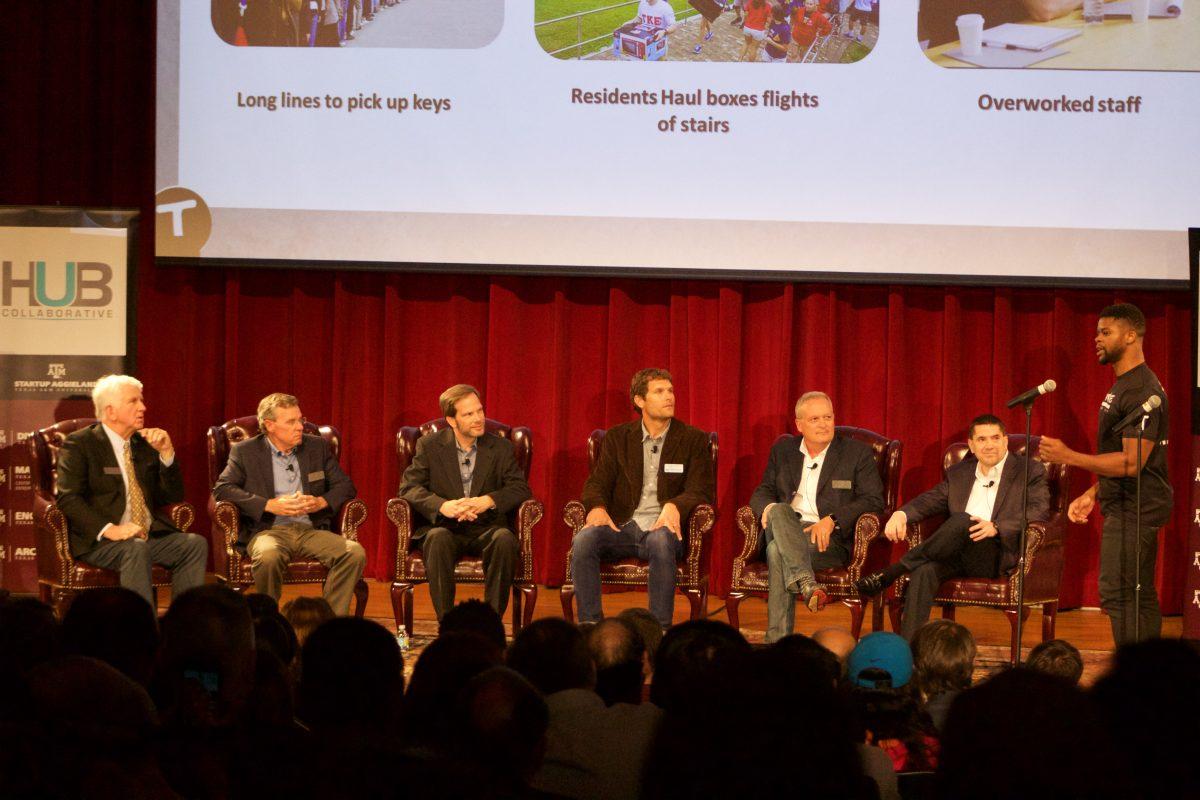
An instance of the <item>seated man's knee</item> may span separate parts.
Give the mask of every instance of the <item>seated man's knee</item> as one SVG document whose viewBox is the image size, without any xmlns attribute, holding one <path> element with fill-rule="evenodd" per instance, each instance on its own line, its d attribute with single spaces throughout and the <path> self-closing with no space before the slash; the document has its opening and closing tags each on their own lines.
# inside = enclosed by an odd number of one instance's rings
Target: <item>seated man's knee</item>
<svg viewBox="0 0 1200 800">
<path fill-rule="evenodd" d="M 499 552 L 506 552 L 511 554 L 515 554 L 519 552 L 519 543 L 515 534 L 511 531 L 507 529 L 499 529 L 493 532 L 492 541 L 492 546 Z"/>
<path fill-rule="evenodd" d="M 780 523 L 785 523 L 793 521 L 796 515 L 792 508 L 786 503 L 777 502 L 772 505 L 767 514 L 767 521 L 768 527 L 772 527 Z"/>
<path fill-rule="evenodd" d="M 252 541 L 249 550 L 249 554 L 253 563 L 257 566 L 270 568 L 275 567 L 282 568 L 287 565 L 287 558 L 284 550 L 278 547 L 274 540 L 269 538 Z"/>
<path fill-rule="evenodd" d="M 596 555 L 603 535 L 604 528 L 600 526 L 588 526 L 579 530 L 572 538 L 572 549 L 576 557 Z"/>
<path fill-rule="evenodd" d="M 206 558 L 208 550 L 208 540 L 199 534 L 191 533 L 186 533 L 185 536 L 184 546 L 187 552 L 191 555 L 198 558 Z"/>
<path fill-rule="evenodd" d="M 673 532 L 665 528 L 660 528 L 650 532 L 647 536 L 646 547 L 651 561 L 667 560 L 673 563 L 676 559 L 678 540 Z"/>
<path fill-rule="evenodd" d="M 137 537 L 133 537 L 114 543 L 120 554 L 121 561 L 123 565 L 142 563 L 150 563 L 150 549 L 148 545 L 148 540 Z"/>
<path fill-rule="evenodd" d="M 366 555 L 365 548 L 359 543 L 355 541 L 347 540 L 346 545 L 347 558 L 354 563 L 365 566 L 366 560 Z"/>
<path fill-rule="evenodd" d="M 427 532 L 420 546 L 424 554 L 443 552 L 453 549 L 453 535 L 451 531 L 445 528 L 433 528 Z"/>
</svg>

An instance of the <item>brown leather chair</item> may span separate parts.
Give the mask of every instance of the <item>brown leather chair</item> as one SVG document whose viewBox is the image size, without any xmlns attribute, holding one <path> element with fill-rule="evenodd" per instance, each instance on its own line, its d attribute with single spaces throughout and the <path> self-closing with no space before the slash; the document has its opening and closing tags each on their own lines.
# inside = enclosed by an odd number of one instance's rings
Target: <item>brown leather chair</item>
<svg viewBox="0 0 1200 800">
<path fill-rule="evenodd" d="M 701 504 L 694 507 L 684 524 L 684 552 L 677 566 L 676 586 L 690 602 L 690 619 L 699 619 L 707 614 L 707 602 L 711 540 L 710 532 L 714 524 L 716 513 L 712 505 Z M 600 576 L 601 585 L 649 588 L 649 562 L 634 558 L 601 563 Z M 560 590 L 560 596 L 564 617 L 571 622 L 575 619 L 573 600 L 575 592 L 572 569 L 572 553 L 568 550 L 565 581 Z M 583 504 L 576 500 L 567 503 L 562 516 L 574 535 L 584 527 L 586 515 Z M 587 447 L 589 471 L 593 470 L 606 431 L 597 429 L 588 436 Z M 715 432 L 709 434 L 709 447 L 715 476 L 718 451 L 718 438 Z"/>
<path fill-rule="evenodd" d="M 854 585 L 859 576 L 883 569 L 890 560 L 891 544 L 881 533 L 887 518 L 897 505 L 903 443 L 860 428 L 837 425 L 835 435 L 861 442 L 871 446 L 884 489 L 884 509 L 882 513 L 865 513 L 856 523 L 850 564 L 844 568 L 816 571 L 816 579 L 824 584 L 831 600 L 838 600 L 848 607 L 852 615 L 851 632 L 857 638 L 861 635 L 865 606 Z M 726 600 L 726 610 L 730 625 L 739 627 L 738 605 L 747 596 L 766 597 L 768 590 L 768 567 L 765 557 L 760 521 L 749 506 L 744 506 L 737 511 L 737 524 L 745 536 L 742 551 L 734 560 L 731 588 Z M 873 598 L 875 602 L 872 620 L 872 630 L 882 629 L 883 603 L 881 598 Z"/>
<path fill-rule="evenodd" d="M 236 591 L 243 592 L 254 584 L 250 558 L 237 544 L 241 525 L 238 507 L 228 502 L 218 502 L 210 495 L 208 509 L 212 524 L 211 550 L 218 579 Z M 209 483 L 214 487 L 227 462 L 232 446 L 259 434 L 259 424 L 256 416 L 243 416 L 209 428 L 207 432 Z M 367 517 L 367 506 L 361 499 L 351 499 L 337 513 L 335 531 L 353 541 L 358 541 L 358 533 Z M 294 559 L 288 564 L 283 583 L 324 583 L 328 574 L 328 569 L 317 560 Z M 320 436 L 326 440 L 335 459 L 340 457 L 340 435 L 336 428 L 305 421 L 303 433 Z M 366 582 L 360 579 L 355 588 L 355 616 L 362 617 L 365 611 L 369 591 Z"/>
<path fill-rule="evenodd" d="M 413 594 L 414 585 L 428 581 L 420 546 L 411 539 L 415 530 L 413 510 L 408 502 L 395 496 L 387 503 L 387 515 L 397 529 L 396 561 L 391 595 L 397 631 L 402 625 L 411 638 L 413 630 Z M 512 624 L 513 636 L 532 621 L 538 590 L 533 578 L 532 538 L 534 527 L 545 514 L 541 501 L 531 498 L 518 506 L 511 527 L 519 542 L 520 560 L 513 577 L 512 592 Z M 446 418 L 436 418 L 416 427 L 402 426 L 396 436 L 396 452 L 401 477 L 410 465 L 420 438 L 447 428 Z M 515 459 L 528 480 L 532 461 L 532 445 L 530 429 L 520 426 L 510 426 L 492 419 L 485 419 L 485 430 L 508 439 L 513 445 Z M 454 577 L 456 583 L 485 583 L 482 556 L 463 556 L 456 562 Z"/>
<path fill-rule="evenodd" d="M 1049 509 L 1046 521 L 1029 523 L 1026 530 L 1026 567 L 1021 619 L 1028 619 L 1031 606 L 1042 606 L 1042 641 L 1051 640 L 1054 635 L 1064 561 L 1064 546 L 1067 505 L 1069 501 L 1069 468 L 1061 464 L 1045 464 L 1047 485 L 1049 492 Z M 1017 612 L 1017 570 L 1015 566 L 1010 572 L 995 579 L 968 577 L 952 578 L 943 582 L 933 599 L 933 604 L 942 606 L 942 618 L 953 619 L 956 605 L 969 605 L 996 608 L 1005 612 L 1011 625 L 1010 658 L 1013 664 L 1018 663 L 1019 645 L 1016 638 Z M 910 549 L 918 545 L 944 522 L 944 518 L 931 518 L 908 524 L 907 544 Z M 903 576 L 894 584 L 888 610 L 893 629 L 899 632 L 902 620 L 904 591 L 907 585 L 907 576 Z M 969 451 L 965 441 L 949 445 L 942 456 L 943 473 L 966 457 Z M 1022 433 L 1008 436 L 1010 452 L 1025 455 L 1027 441 Z M 1035 454 L 1040 447 L 1040 437 L 1034 436 L 1032 442 Z"/>
<path fill-rule="evenodd" d="M 119 586 L 119 574 L 115 571 L 93 566 L 74 559 L 70 551 L 67 520 L 56 504 L 56 465 L 59 452 L 67 436 L 96 422 L 95 418 L 79 418 L 60 422 L 52 426 L 38 430 L 28 439 L 31 457 L 37 569 L 40 596 L 61 619 L 76 592 L 95 588 Z M 187 532 L 196 517 L 192 504 L 182 502 L 167 506 L 165 510 L 176 527 Z M 152 568 L 152 586 L 156 595 L 158 587 L 171 585 L 171 572 L 163 566 L 156 564 Z"/>
</svg>

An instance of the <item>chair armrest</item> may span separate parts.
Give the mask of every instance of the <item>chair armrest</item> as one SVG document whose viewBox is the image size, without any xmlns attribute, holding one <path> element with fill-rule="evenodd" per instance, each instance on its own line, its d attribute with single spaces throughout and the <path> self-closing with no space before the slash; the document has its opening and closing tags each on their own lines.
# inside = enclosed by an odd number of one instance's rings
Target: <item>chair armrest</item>
<svg viewBox="0 0 1200 800">
<path fill-rule="evenodd" d="M 848 568 L 849 576 L 852 581 L 856 581 L 865 574 L 870 574 L 883 570 L 891 561 L 892 543 L 883 534 L 885 523 L 884 516 L 876 512 L 868 512 L 861 515 L 857 520 L 854 531 L 853 548 Z"/>
<path fill-rule="evenodd" d="M 686 563 L 686 579 L 689 584 L 696 585 L 707 577 L 710 559 L 711 538 L 708 534 L 712 529 L 715 521 L 716 513 L 712 505 L 698 504 L 689 514 L 685 531 Z"/>
<path fill-rule="evenodd" d="M 358 542 L 358 531 L 365 521 L 367 516 L 367 505 L 360 499 L 352 499 L 343 505 L 336 516 L 336 531 L 351 541 Z"/>
<path fill-rule="evenodd" d="M 195 509 L 189 502 L 180 502 L 165 506 L 163 510 L 169 517 L 176 528 L 181 531 L 185 532 L 189 531 L 195 520 Z"/>
<path fill-rule="evenodd" d="M 237 548 L 241 522 L 239 510 L 230 502 L 217 502 L 210 496 L 209 503 L 209 515 L 212 522 L 210 549 L 213 555 L 214 573 L 223 576 L 232 583 L 239 582 L 241 573 L 243 555 Z"/>
<path fill-rule="evenodd" d="M 532 550 L 533 528 L 544 517 L 544 506 L 540 501 L 531 498 L 523 502 L 519 507 L 516 514 L 516 534 L 518 538 L 520 553 L 520 563 L 513 578 L 517 581 L 528 583 L 533 581 L 533 557 Z"/>
<path fill-rule="evenodd" d="M 736 521 L 738 528 L 743 532 L 744 540 L 742 550 L 734 560 L 742 565 L 756 556 L 760 548 L 760 542 L 762 531 L 758 520 L 751 507 L 747 505 L 739 508 L 736 514 Z"/>
<path fill-rule="evenodd" d="M 70 551 L 68 525 L 64 515 L 55 503 L 40 492 L 35 490 L 33 497 L 33 510 L 35 527 L 37 568 L 38 576 L 44 578 L 51 578 L 60 585 L 69 585 L 69 579 L 74 567 L 74 561 Z"/>
<path fill-rule="evenodd" d="M 396 533 L 396 545 L 393 580 L 407 577 L 405 564 L 407 555 L 411 546 L 413 530 L 412 520 L 413 518 L 411 506 L 407 501 L 397 497 L 392 497 L 386 505 L 386 515 L 395 527 Z"/>
<path fill-rule="evenodd" d="M 586 513 L 581 502 L 576 500 L 568 502 L 564 508 L 563 513 L 563 518 L 565 522 L 571 529 L 573 535 L 578 533 L 585 525 Z"/>
<path fill-rule="evenodd" d="M 1029 600 L 1053 600 L 1059 598 L 1064 561 L 1064 548 L 1062 538 L 1056 535 L 1055 527 L 1062 528 L 1061 516 L 1058 520 L 1049 523 L 1039 522 L 1030 522 L 1026 529 L 1026 552 L 1024 597 Z M 1012 579 L 1012 593 L 1015 602 L 1016 590 L 1014 568 Z"/>
</svg>

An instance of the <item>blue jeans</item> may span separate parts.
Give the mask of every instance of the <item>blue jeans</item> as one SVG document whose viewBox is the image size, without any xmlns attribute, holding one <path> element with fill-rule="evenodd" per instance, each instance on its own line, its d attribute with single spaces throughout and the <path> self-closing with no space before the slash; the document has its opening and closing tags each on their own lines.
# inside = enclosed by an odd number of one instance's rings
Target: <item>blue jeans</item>
<svg viewBox="0 0 1200 800">
<path fill-rule="evenodd" d="M 665 628 L 672 623 L 677 562 L 683 546 L 681 541 L 668 529 L 664 527 L 646 532 L 632 520 L 627 522 L 617 531 L 607 526 L 590 526 L 582 528 L 572 539 L 572 568 L 580 622 L 597 622 L 603 618 L 599 570 L 601 562 L 633 557 L 649 562 L 649 610 Z"/>
<path fill-rule="evenodd" d="M 842 567 L 849 563 L 850 553 L 839 541 L 832 538 L 825 552 L 819 552 L 804 529 L 811 523 L 805 523 L 795 511 L 785 503 L 775 503 L 768 515 L 768 526 L 764 531 L 765 553 L 768 564 L 768 625 L 765 642 L 772 643 L 794 632 L 796 595 L 788 591 L 788 587 L 805 580 L 815 580 L 814 570 Z"/>
</svg>

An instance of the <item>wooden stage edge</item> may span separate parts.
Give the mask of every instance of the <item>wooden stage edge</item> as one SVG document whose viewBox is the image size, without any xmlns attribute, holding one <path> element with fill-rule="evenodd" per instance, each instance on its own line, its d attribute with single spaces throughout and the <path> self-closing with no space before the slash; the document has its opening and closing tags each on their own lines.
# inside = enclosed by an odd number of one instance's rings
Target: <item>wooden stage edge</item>
<svg viewBox="0 0 1200 800">
<path fill-rule="evenodd" d="M 1056 637 L 1067 640 L 1081 650 L 1112 651 L 1113 643 L 1108 618 L 1100 610 L 1084 608 L 1058 612 Z M 1006 615 L 994 609 L 959 607 L 955 619 L 971 630 L 978 644 L 1008 647 L 1011 634 Z M 796 632 L 810 634 L 821 628 L 830 626 L 850 628 L 850 614 L 845 606 L 835 603 L 816 615 L 797 607 Z M 370 592 L 365 616 L 393 625 L 389 582 L 368 580 Z M 741 603 L 739 614 L 741 627 L 745 630 L 765 631 L 766 625 L 766 600 L 748 598 Z M 646 593 L 630 591 L 604 594 L 603 602 L 606 614 L 615 614 L 625 608 L 646 605 Z M 558 587 L 539 586 L 534 617 L 538 618 L 554 616 L 562 617 Z M 426 584 L 414 588 L 414 622 L 433 625 L 435 619 Z M 1022 645 L 1027 648 L 1039 643 L 1041 634 L 1041 612 L 1035 609 L 1030 615 L 1023 630 Z M 301 595 L 320 596 L 320 585 L 289 585 L 284 588 L 282 602 Z M 1182 631 L 1182 616 L 1170 616 L 1163 619 L 1163 637 L 1179 638 Z M 710 596 L 708 602 L 709 618 L 726 621 L 723 597 Z M 482 598 L 482 586 L 459 585 L 456 601 Z M 688 612 L 687 600 L 676 594 L 674 622 L 686 621 Z M 164 605 L 169 591 L 162 591 L 160 600 Z M 511 606 L 505 615 L 506 624 L 511 622 Z M 935 607 L 933 614 L 936 618 L 941 612 Z M 864 628 L 870 630 L 869 616 Z"/>
</svg>

